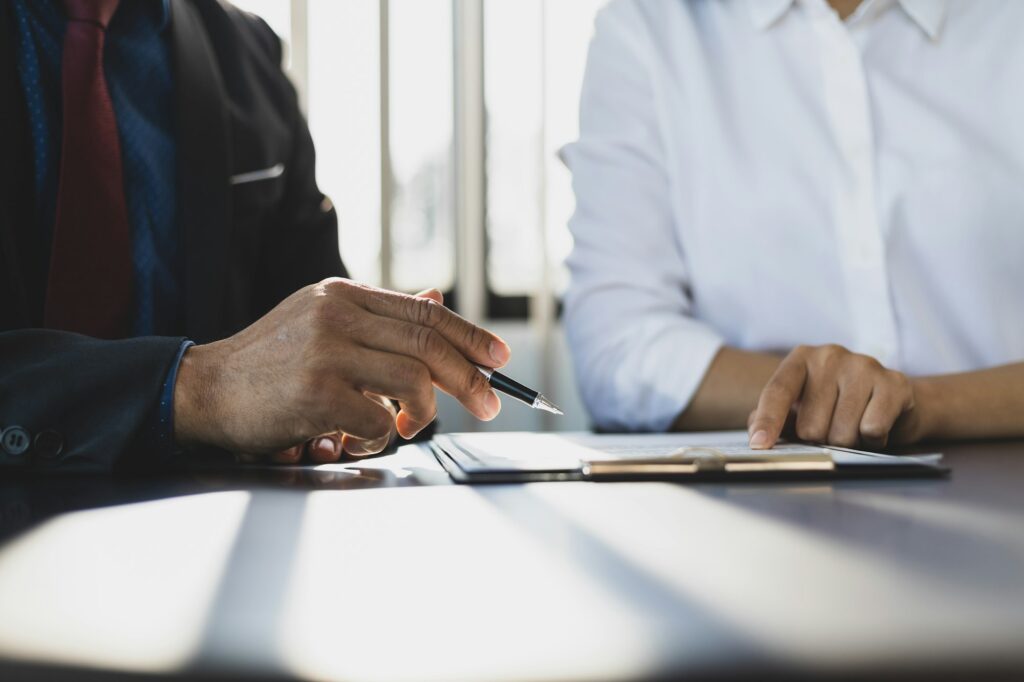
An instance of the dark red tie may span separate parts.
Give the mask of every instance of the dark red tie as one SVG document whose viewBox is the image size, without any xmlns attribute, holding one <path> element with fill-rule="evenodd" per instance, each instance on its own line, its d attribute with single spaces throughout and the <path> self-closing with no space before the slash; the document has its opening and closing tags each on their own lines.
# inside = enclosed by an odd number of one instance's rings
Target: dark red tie
<svg viewBox="0 0 1024 682">
<path fill-rule="evenodd" d="M 62 61 L 63 137 L 56 214 L 44 317 L 45 327 L 77 332 L 101 338 L 121 338 L 130 334 L 133 320 L 133 274 L 130 233 L 120 146 L 115 116 L 103 69 L 105 30 L 120 0 L 64 0 L 67 22 Z"/>
</svg>

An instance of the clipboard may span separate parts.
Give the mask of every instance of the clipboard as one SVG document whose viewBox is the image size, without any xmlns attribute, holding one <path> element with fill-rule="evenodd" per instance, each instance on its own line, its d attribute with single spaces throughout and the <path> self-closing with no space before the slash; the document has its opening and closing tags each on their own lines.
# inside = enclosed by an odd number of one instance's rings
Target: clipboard
<svg viewBox="0 0 1024 682">
<path fill-rule="evenodd" d="M 937 477 L 950 474 L 940 454 L 909 456 L 890 455 L 810 443 L 781 443 L 772 450 L 754 451 L 747 448 L 745 432 L 721 432 L 705 434 L 640 434 L 628 436 L 605 436 L 593 434 L 550 434 L 507 432 L 439 435 L 429 444 L 433 453 L 452 479 L 459 483 L 500 483 L 552 481 L 674 480 L 682 482 L 762 480 L 830 480 L 856 478 Z"/>
</svg>

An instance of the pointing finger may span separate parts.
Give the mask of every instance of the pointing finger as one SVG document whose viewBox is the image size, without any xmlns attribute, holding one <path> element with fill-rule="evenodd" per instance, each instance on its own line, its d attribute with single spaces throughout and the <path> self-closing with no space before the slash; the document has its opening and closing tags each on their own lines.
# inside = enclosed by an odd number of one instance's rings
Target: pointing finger
<svg viewBox="0 0 1024 682">
<path fill-rule="evenodd" d="M 379 315 L 408 322 L 435 330 L 440 334 L 464 356 L 473 362 L 490 367 L 501 367 L 507 363 L 511 355 L 509 347 L 500 337 L 469 322 L 443 306 L 432 296 L 422 297 L 410 296 L 382 290 L 367 289 L 362 291 L 360 303 L 368 310 Z"/>
<path fill-rule="evenodd" d="M 750 427 L 750 447 L 757 449 L 769 449 L 776 443 L 786 423 L 791 407 L 801 396 L 807 376 L 807 368 L 802 355 L 794 351 L 782 362 L 761 393 L 756 411 Z"/>
</svg>

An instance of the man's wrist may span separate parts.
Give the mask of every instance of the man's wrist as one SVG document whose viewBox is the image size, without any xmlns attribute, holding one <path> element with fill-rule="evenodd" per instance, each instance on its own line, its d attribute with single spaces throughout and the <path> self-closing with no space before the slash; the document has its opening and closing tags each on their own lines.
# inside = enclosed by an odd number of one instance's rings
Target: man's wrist
<svg viewBox="0 0 1024 682">
<path fill-rule="evenodd" d="M 174 438 L 177 445 L 184 447 L 203 444 L 216 444 L 217 439 L 212 429 L 217 420 L 215 408 L 217 403 L 215 395 L 217 364 L 210 361 L 211 349 L 209 345 L 193 345 L 186 350 L 180 362 L 174 389 L 173 410 Z"/>
</svg>

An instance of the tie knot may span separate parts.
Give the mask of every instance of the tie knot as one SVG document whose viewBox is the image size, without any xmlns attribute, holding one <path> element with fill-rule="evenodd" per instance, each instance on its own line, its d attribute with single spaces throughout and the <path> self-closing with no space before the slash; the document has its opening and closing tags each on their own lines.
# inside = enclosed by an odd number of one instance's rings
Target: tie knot
<svg viewBox="0 0 1024 682">
<path fill-rule="evenodd" d="M 119 4 L 120 0 L 63 0 L 66 14 L 69 21 L 82 21 L 96 24 L 106 29 Z"/>
</svg>

